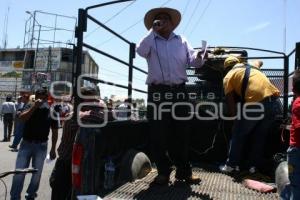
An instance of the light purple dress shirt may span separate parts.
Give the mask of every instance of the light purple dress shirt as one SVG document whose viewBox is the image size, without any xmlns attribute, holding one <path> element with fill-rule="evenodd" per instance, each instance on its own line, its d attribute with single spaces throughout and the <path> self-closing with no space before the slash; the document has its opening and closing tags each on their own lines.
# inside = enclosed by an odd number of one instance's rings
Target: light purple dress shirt
<svg viewBox="0 0 300 200">
<path fill-rule="evenodd" d="M 165 84 L 167 85 L 180 84 L 188 81 L 186 72 L 186 68 L 190 66 L 196 67 L 200 67 L 204 64 L 201 58 L 196 58 L 198 51 L 194 50 L 188 43 L 186 39 L 179 35 L 177 35 L 172 32 L 168 40 L 162 37 L 153 31 L 151 29 L 148 34 L 141 41 L 137 46 L 137 53 L 142 57 L 146 58 L 148 65 L 148 76 L 146 82 L 147 85 L 154 84 Z"/>
</svg>

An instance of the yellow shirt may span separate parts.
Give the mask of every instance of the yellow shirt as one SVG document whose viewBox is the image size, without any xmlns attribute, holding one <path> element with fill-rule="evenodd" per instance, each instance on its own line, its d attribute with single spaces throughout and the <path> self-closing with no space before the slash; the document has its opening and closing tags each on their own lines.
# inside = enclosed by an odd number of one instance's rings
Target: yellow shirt
<svg viewBox="0 0 300 200">
<path fill-rule="evenodd" d="M 251 68 L 249 79 L 245 94 L 245 102 L 259 102 L 263 100 L 265 98 L 269 96 L 278 96 L 280 95 L 280 91 L 274 86 L 266 76 L 266 75 L 259 70 L 253 69 Z M 223 81 L 224 87 L 225 95 L 233 91 L 240 96 L 241 96 L 241 89 L 245 71 L 246 67 L 239 67 L 244 65 L 242 64 L 237 64 L 233 69 L 228 72 Z"/>
</svg>

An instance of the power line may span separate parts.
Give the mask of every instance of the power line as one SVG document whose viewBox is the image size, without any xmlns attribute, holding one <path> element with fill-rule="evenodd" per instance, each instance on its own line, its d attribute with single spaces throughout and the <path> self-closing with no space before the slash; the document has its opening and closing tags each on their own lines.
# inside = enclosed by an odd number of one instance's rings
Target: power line
<svg viewBox="0 0 300 200">
<path fill-rule="evenodd" d="M 110 21 L 121 13 L 133 4 L 138 0 L 135 0 L 129 4 L 122 9 L 114 15 L 104 22 L 104 24 L 108 23 Z"/>
<path fill-rule="evenodd" d="M 160 6 L 160 7 L 164 6 L 173 0 L 169 0 L 167 1 Z"/>
<path fill-rule="evenodd" d="M 188 0 L 183 11 L 182 17 L 183 16 L 184 16 L 187 10 L 189 3 L 190 5 L 190 0 Z"/>
<path fill-rule="evenodd" d="M 105 73 L 101 72 L 103 73 L 100 72 L 100 76 L 102 74 L 108 76 L 116 76 L 122 79 L 126 79 L 127 81 L 128 77 L 128 76 L 124 74 L 117 72 L 113 71 L 103 68 L 101 69 L 99 69 L 110 73 L 112 73 L 112 75 L 110 74 Z M 133 79 L 144 83 L 146 81 L 142 79 L 140 79 L 142 78 L 133 77 Z"/>
<path fill-rule="evenodd" d="M 124 11 L 138 0 L 135 0 L 120 10 L 115 14 L 105 21 L 104 24 L 106 24 L 116 17 Z M 95 32 L 100 28 L 102 27 L 99 26 L 93 30 L 84 37 L 85 39 Z"/>
<path fill-rule="evenodd" d="M 189 0 L 188 0 L 182 12 L 182 20 L 185 15 L 188 7 L 191 1 Z M 180 26 L 180 28 L 181 28 L 181 27 Z"/>
<path fill-rule="evenodd" d="M 198 0 L 198 1 L 195 7 L 194 8 L 194 9 L 191 16 L 190 17 L 187 24 L 186 25 L 183 31 L 183 34 L 185 32 L 189 25 L 195 13 L 198 8 L 199 4 L 200 4 L 201 0 Z"/>
<path fill-rule="evenodd" d="M 119 33 L 120 35 L 126 32 L 138 24 L 143 21 L 143 18 L 139 20 L 130 26 L 125 29 Z M 113 36 L 108 39 L 104 41 L 95 47 L 99 47 L 105 44 L 115 38 L 115 36 Z M 160 7 L 162 7 L 166 5 L 167 4 L 173 0 L 167 0 L 167 1 L 163 3 Z"/>
<path fill-rule="evenodd" d="M 120 76 L 122 76 L 128 78 L 128 76 L 122 73 L 113 71 L 112 71 L 104 68 L 100 69 L 111 73 L 116 74 Z"/>
<path fill-rule="evenodd" d="M 119 74 L 119 75 L 127 77 L 127 76 L 122 73 L 110 70 L 109 70 L 105 68 L 101 68 L 100 70 L 102 70 L 112 73 Z"/>
<path fill-rule="evenodd" d="M 99 77 L 100 76 L 101 77 L 102 75 L 103 78 L 110 77 L 110 78 L 114 77 L 118 77 L 119 81 L 122 80 L 123 81 L 127 81 L 127 78 L 125 77 L 120 77 L 120 76 L 116 74 L 102 73 L 104 72 L 100 73 Z"/>
<path fill-rule="evenodd" d="M 209 0 L 208 4 L 207 5 L 198 19 L 195 25 L 192 30 L 189 34 L 188 36 L 190 36 L 198 26 L 198 25 L 200 21 L 203 17 L 210 5 L 212 1 L 213 0 Z"/>
<path fill-rule="evenodd" d="M 138 24 L 144 20 L 142 19 L 141 19 L 132 25 L 128 27 L 119 33 L 120 35 L 126 32 Z M 115 38 L 115 36 L 113 36 L 108 39 L 104 41 L 95 47 L 99 47 L 105 44 Z"/>
</svg>

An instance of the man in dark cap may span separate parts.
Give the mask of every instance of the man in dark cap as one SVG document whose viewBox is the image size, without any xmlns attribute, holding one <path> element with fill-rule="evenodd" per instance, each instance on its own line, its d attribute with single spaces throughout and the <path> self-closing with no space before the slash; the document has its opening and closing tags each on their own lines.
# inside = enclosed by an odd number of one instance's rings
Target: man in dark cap
<svg viewBox="0 0 300 200">
<path fill-rule="evenodd" d="M 32 175 L 30 183 L 25 198 L 28 200 L 32 200 L 36 198 L 44 163 L 47 154 L 48 138 L 51 127 L 52 131 L 52 146 L 50 152 L 50 158 L 53 159 L 56 157 L 56 146 L 58 130 L 58 122 L 51 118 L 50 111 L 50 107 L 47 101 L 48 94 L 47 90 L 43 89 L 38 89 L 35 93 L 35 101 L 33 105 L 28 104 L 25 109 L 20 115 L 19 118 L 24 121 L 23 139 L 20 145 L 19 151 L 17 157 L 16 164 L 16 168 L 21 169 L 28 168 L 32 161 L 32 167 L 37 169 L 39 171 Z M 11 193 L 11 200 L 20 200 L 24 182 L 25 174 L 17 174 L 19 175 L 14 175 L 10 195 Z"/>
<path fill-rule="evenodd" d="M 137 53 L 146 59 L 148 64 L 148 76 L 146 82 L 148 86 L 148 100 L 147 117 L 151 126 L 151 142 L 154 161 L 156 163 L 158 174 L 154 182 L 158 184 L 168 184 L 172 164 L 176 165 L 176 173 L 175 178 L 178 180 L 183 180 L 190 183 L 198 182 L 200 180 L 192 176 L 192 171 L 188 159 L 188 152 L 189 138 L 186 120 L 179 120 L 175 117 L 185 118 L 190 115 L 189 110 L 189 106 L 185 104 L 188 98 L 184 83 L 188 81 L 187 77 L 186 68 L 190 66 L 201 67 L 204 62 L 204 55 L 194 50 L 188 43 L 186 39 L 179 35 L 176 35 L 173 31 L 179 24 L 181 19 L 181 15 L 179 11 L 171 8 L 154 8 L 145 14 L 144 23 L 149 32 L 140 42 L 137 46 Z M 171 112 L 174 104 L 175 112 Z M 169 112 L 165 112 L 168 108 Z"/>
</svg>

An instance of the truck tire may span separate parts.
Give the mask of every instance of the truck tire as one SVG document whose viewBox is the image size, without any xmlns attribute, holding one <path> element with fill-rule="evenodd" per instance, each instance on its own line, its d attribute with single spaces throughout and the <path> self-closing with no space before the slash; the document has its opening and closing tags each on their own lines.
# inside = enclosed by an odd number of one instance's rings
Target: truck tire
<svg viewBox="0 0 300 200">
<path fill-rule="evenodd" d="M 284 190 L 285 186 L 289 184 L 288 170 L 288 166 L 287 161 L 284 161 L 280 163 L 276 169 L 275 174 L 275 182 L 277 186 L 277 191 L 279 194 Z"/>
<path fill-rule="evenodd" d="M 137 179 L 140 179 L 146 176 L 151 170 L 151 164 L 150 160 L 145 153 L 137 151 L 133 149 L 129 149 L 125 154 L 122 159 L 120 167 L 120 170 L 118 178 L 118 184 L 122 184 L 126 182 L 133 181 Z"/>
</svg>

